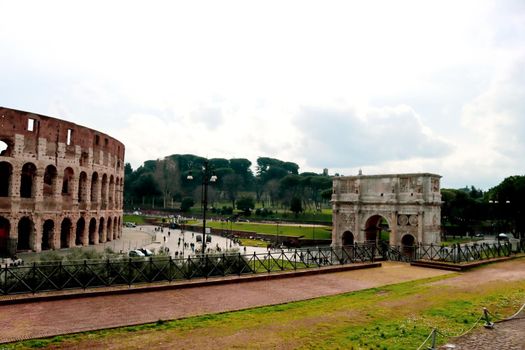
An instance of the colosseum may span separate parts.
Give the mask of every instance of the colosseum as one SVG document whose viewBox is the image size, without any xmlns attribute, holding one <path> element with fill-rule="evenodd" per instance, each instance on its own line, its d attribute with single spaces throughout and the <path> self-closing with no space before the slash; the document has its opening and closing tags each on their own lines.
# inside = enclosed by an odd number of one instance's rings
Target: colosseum
<svg viewBox="0 0 525 350">
<path fill-rule="evenodd" d="M 66 121 L 41 115 L 0 107 L 0 255 L 12 255 L 17 252 L 56 249 L 93 245 L 120 238 L 122 231 L 123 177 L 124 145 L 106 134 Z"/>
</svg>

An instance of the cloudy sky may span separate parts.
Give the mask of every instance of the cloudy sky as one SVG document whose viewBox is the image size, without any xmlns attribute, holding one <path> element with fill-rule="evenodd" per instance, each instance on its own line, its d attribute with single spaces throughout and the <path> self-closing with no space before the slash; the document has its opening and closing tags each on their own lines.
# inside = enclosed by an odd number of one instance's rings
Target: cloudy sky
<svg viewBox="0 0 525 350">
<path fill-rule="evenodd" d="M 144 161 L 178 153 L 190 153 L 210 157 L 246 157 L 254 162 L 259 155 L 297 162 L 303 172 L 328 170 L 352 176 L 362 169 L 365 174 L 401 172 L 431 172 L 441 174 L 443 187 L 474 185 L 487 190 L 509 175 L 525 174 L 525 1 L 418 1 L 247 1 L 23 1 L 0 0 L 0 105 L 64 119 L 108 133 L 126 144 L 126 159 L 135 169 Z"/>
</svg>

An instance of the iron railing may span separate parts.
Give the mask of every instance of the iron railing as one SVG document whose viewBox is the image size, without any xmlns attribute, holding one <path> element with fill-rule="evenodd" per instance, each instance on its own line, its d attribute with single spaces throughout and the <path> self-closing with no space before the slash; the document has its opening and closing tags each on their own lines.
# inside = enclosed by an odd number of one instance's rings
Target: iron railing
<svg viewBox="0 0 525 350">
<path fill-rule="evenodd" d="M 177 259 L 170 257 L 157 256 L 146 258 L 129 258 L 64 262 L 60 261 L 18 266 L 7 266 L 0 268 L 0 294 L 39 293 L 37 292 L 125 285 L 132 285 L 165 281 L 170 282 L 198 278 L 265 273 L 295 270 L 373 261 L 375 256 L 375 247 L 368 245 L 354 245 L 340 248 L 325 247 L 314 249 L 304 249 L 269 251 L 264 253 L 242 254 L 224 254 L 197 256 Z"/>
<path fill-rule="evenodd" d="M 426 260 L 453 263 L 463 263 L 502 257 L 507 257 L 513 254 L 513 252 L 518 252 L 525 251 L 525 246 L 521 245 L 517 245 L 517 249 L 513 249 L 512 245 L 508 242 L 501 242 L 492 244 L 484 243 L 462 244 L 464 245 L 456 244 L 449 247 L 440 245 L 426 244 L 421 244 L 415 247 L 414 248 L 414 260 Z"/>
<path fill-rule="evenodd" d="M 225 254 L 193 256 L 185 258 L 177 258 L 158 256 L 147 258 L 123 258 L 117 259 L 35 263 L 29 265 L 0 267 L 0 295 L 27 293 L 73 289 L 83 289 L 109 286 L 130 285 L 158 282 L 170 282 L 198 278 L 278 272 L 364 262 L 372 262 L 379 259 L 408 262 L 418 260 L 427 260 L 451 263 L 462 263 L 486 259 L 509 256 L 515 252 L 525 252 L 525 242 L 521 241 L 516 247 L 508 243 L 455 245 L 448 247 L 440 245 L 424 245 L 396 247 L 385 244 L 357 244 L 341 247 L 323 247 L 311 249 L 280 250 L 249 254 Z"/>
</svg>

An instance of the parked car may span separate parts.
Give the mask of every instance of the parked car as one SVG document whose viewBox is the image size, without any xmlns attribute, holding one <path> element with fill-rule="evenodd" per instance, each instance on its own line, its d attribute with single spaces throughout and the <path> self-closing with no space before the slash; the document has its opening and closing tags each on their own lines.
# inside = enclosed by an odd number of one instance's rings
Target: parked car
<svg viewBox="0 0 525 350">
<path fill-rule="evenodd" d="M 141 248 L 137 249 L 137 250 L 143 253 L 146 257 L 148 256 L 152 256 L 153 254 L 153 252 L 148 249 L 144 248 Z"/>
<path fill-rule="evenodd" d="M 128 252 L 129 257 L 146 257 L 146 255 L 141 251 L 137 249 L 135 250 L 129 251 L 129 254 Z"/>
</svg>

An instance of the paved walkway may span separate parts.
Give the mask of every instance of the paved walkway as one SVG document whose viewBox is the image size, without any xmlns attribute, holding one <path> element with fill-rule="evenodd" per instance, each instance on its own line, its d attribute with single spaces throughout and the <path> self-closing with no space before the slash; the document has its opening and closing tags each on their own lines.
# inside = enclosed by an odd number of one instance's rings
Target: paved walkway
<svg viewBox="0 0 525 350">
<path fill-rule="evenodd" d="M 501 323 L 496 323 L 494 329 L 481 328 L 472 333 L 456 339 L 451 340 L 448 344 L 439 348 L 442 350 L 466 350 L 470 349 L 483 350 L 525 350 L 525 318 L 521 318 Z"/>
<path fill-rule="evenodd" d="M 103 296 L 0 306 L 0 343 L 5 342 L 91 330 L 145 323 L 212 313 L 222 312 L 283 303 L 320 297 L 446 274 L 450 272 L 409 266 L 403 263 L 385 262 L 381 268 L 323 274 L 299 277 L 190 288 L 120 295 Z"/>
</svg>

